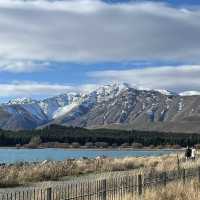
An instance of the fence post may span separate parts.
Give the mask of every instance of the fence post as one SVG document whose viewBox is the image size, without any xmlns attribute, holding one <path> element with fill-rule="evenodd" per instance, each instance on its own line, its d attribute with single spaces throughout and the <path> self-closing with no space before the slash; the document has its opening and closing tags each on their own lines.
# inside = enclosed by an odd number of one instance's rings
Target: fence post
<svg viewBox="0 0 200 200">
<path fill-rule="evenodd" d="M 142 195 L 142 175 L 140 173 L 138 176 L 138 194 L 141 195 Z"/>
<path fill-rule="evenodd" d="M 103 182 L 103 189 L 102 193 L 103 191 L 102 196 L 102 200 L 106 200 L 107 198 L 107 186 L 106 179 L 104 179 Z"/>
<path fill-rule="evenodd" d="M 177 153 L 177 169 L 179 173 L 180 171 L 181 167 L 180 169 L 180 164 L 179 155 Z"/>
<path fill-rule="evenodd" d="M 167 172 L 164 172 L 163 175 L 163 183 L 165 187 L 167 184 Z"/>
<path fill-rule="evenodd" d="M 51 188 L 47 188 L 47 200 L 51 200 L 52 189 Z"/>
<path fill-rule="evenodd" d="M 186 172 L 184 168 L 182 171 L 182 174 L 183 184 L 185 184 L 186 178 Z"/>
<path fill-rule="evenodd" d="M 200 167 L 198 167 L 198 180 L 200 184 Z"/>
</svg>

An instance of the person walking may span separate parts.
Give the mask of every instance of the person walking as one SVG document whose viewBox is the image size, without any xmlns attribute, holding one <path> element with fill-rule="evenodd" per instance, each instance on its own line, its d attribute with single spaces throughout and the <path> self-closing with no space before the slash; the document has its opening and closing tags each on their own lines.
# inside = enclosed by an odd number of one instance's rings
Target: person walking
<svg viewBox="0 0 200 200">
<path fill-rule="evenodd" d="M 192 152 L 191 147 L 190 149 L 188 145 L 185 152 L 185 156 L 186 160 L 189 160 L 191 157 Z"/>
<path fill-rule="evenodd" d="M 191 153 L 191 159 L 194 160 L 195 160 L 196 156 L 196 150 L 193 146 L 192 148 Z"/>
</svg>

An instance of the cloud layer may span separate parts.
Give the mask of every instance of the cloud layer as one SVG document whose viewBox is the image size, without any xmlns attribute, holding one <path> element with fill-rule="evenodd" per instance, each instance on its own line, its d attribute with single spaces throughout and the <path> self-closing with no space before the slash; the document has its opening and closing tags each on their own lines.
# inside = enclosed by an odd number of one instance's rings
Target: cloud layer
<svg viewBox="0 0 200 200">
<path fill-rule="evenodd" d="M 98 80 L 103 82 L 107 82 L 111 81 L 112 82 L 117 80 L 121 82 L 126 82 L 131 84 L 136 87 L 142 88 L 157 89 L 166 89 L 178 92 L 189 90 L 196 90 L 200 91 L 200 81 L 199 77 L 200 73 L 200 65 L 188 65 L 186 66 L 175 66 L 151 67 L 139 69 L 123 70 L 114 70 L 98 71 L 89 73 L 88 76 L 92 77 L 93 79 Z"/>
<path fill-rule="evenodd" d="M 52 60 L 63 61 L 83 61 L 128 60 L 138 59 L 147 60 L 151 59 L 168 60 L 182 60 L 199 62 L 200 46 L 199 36 L 200 34 L 200 9 L 193 10 L 171 7 L 165 4 L 160 3 L 146 2 L 136 3 L 132 2 L 117 4 L 110 4 L 97 0 L 70 0 L 56 1 L 37 0 L 33 1 L 9 0 L 0 0 L 0 59 Z"/>
<path fill-rule="evenodd" d="M 37 71 L 41 71 L 45 70 L 51 66 L 52 65 L 48 62 L 39 62 L 28 60 L 7 60 L 3 59 L 1 60 L 0 61 L 0 72 L 3 71 L 15 73 L 29 73 Z"/>
<path fill-rule="evenodd" d="M 121 82 L 125 82 L 130 84 L 134 87 L 141 89 L 167 89 L 179 93 L 184 91 L 193 90 L 200 91 L 200 81 L 199 77 L 200 71 L 200 65 L 190 65 L 184 66 L 176 66 L 150 67 L 133 69 L 125 70 L 112 70 L 96 71 L 87 73 L 88 80 L 92 80 L 96 82 L 96 84 L 84 84 L 80 85 L 60 84 L 55 84 L 40 82 L 32 82 L 28 81 L 24 82 L 20 81 L 8 83 L 4 83 L 0 84 L 0 97 L 19 97 L 26 96 L 24 97 L 41 96 L 52 96 L 68 92 L 80 92 L 85 93 L 90 92 L 98 88 L 101 84 Z"/>
<path fill-rule="evenodd" d="M 0 97 L 24 97 L 41 96 L 52 96 L 61 94 L 69 92 L 81 92 L 83 93 L 88 92 L 96 88 L 97 86 L 98 85 L 88 84 L 78 86 L 74 86 L 62 84 L 53 84 L 37 82 L 32 82 L 26 81 L 28 82 L 16 82 L 5 84 L 0 84 Z"/>
<path fill-rule="evenodd" d="M 88 73 L 89 77 L 95 79 L 97 83 L 114 81 L 129 82 L 135 86 L 154 89 L 156 88 L 167 89 L 175 91 L 194 90 L 200 90 L 200 83 L 199 79 L 200 69 L 200 25 L 200 7 L 190 8 L 172 7 L 164 3 L 148 2 L 131 2 L 112 4 L 104 2 L 100 0 L 61 0 L 0 0 L 0 72 L 28 73 L 49 69 L 56 60 L 57 65 L 52 67 L 59 68 L 59 63 L 76 62 L 81 64 L 77 67 L 82 67 L 81 63 L 93 63 L 110 61 L 122 64 L 124 62 L 135 60 L 143 60 L 152 63 L 156 61 L 176 63 L 195 63 L 195 65 L 182 66 L 150 67 L 127 70 L 113 70 L 99 71 Z M 54 95 L 70 91 L 90 90 L 96 86 L 91 84 L 87 85 L 80 85 L 76 87 L 60 83 L 57 77 L 58 84 L 54 84 L 37 82 L 22 82 L 21 77 L 16 75 L 21 81 L 17 83 L 0 83 L 0 97 L 19 96 L 46 95 Z M 88 82 L 90 79 L 84 77 Z M 22 77 L 26 78 L 26 74 Z"/>
</svg>

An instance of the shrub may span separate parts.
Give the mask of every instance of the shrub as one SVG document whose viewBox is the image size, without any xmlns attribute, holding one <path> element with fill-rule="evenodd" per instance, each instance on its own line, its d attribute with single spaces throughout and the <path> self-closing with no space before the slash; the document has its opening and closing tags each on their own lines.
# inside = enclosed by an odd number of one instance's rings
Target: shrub
<svg viewBox="0 0 200 200">
<path fill-rule="evenodd" d="M 179 145 L 172 145 L 172 148 L 175 149 L 180 149 L 182 147 Z"/>
<path fill-rule="evenodd" d="M 41 144 L 42 140 L 41 140 L 40 136 L 35 136 L 31 138 L 28 144 L 25 144 L 24 147 L 29 148 L 36 148 Z"/>
<path fill-rule="evenodd" d="M 195 147 L 196 149 L 200 149 L 200 144 L 196 144 Z"/>
<path fill-rule="evenodd" d="M 149 145 L 149 146 L 150 149 L 154 149 L 156 147 L 153 145 Z"/>
<path fill-rule="evenodd" d="M 129 143 L 124 143 L 120 145 L 122 146 L 120 147 L 124 148 L 129 147 Z"/>
<path fill-rule="evenodd" d="M 80 146 L 81 145 L 77 142 L 73 142 L 71 145 L 72 148 L 79 148 Z"/>
<path fill-rule="evenodd" d="M 41 144 L 42 140 L 41 140 L 40 136 L 34 136 L 36 137 L 32 137 L 29 143 L 30 144 L 34 145 L 38 145 Z"/>
<path fill-rule="evenodd" d="M 118 147 L 118 144 L 117 143 L 113 143 L 112 146 L 114 148 Z"/>
<path fill-rule="evenodd" d="M 55 142 L 54 145 L 55 148 L 69 148 L 70 147 L 69 143 L 65 143 Z"/>
<path fill-rule="evenodd" d="M 108 143 L 104 142 L 97 142 L 96 141 L 95 146 L 99 148 L 104 148 L 108 147 Z"/>
<path fill-rule="evenodd" d="M 86 142 L 84 146 L 87 148 L 91 148 L 95 145 L 91 142 Z"/>
<path fill-rule="evenodd" d="M 132 147 L 135 148 L 142 148 L 144 146 L 140 143 L 132 143 Z"/>
<path fill-rule="evenodd" d="M 21 144 L 16 144 L 16 148 L 20 148 L 21 146 Z"/>
</svg>

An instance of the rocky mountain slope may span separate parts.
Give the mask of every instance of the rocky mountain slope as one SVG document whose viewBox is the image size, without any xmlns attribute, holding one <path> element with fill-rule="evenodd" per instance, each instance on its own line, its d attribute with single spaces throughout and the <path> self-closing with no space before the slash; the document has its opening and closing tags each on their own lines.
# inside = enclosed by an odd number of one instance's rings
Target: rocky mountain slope
<svg viewBox="0 0 200 200">
<path fill-rule="evenodd" d="M 46 125 L 51 123 L 55 123 L 63 125 L 69 125 L 93 128 L 101 127 L 112 128 L 151 130 L 161 131 L 182 132 L 200 132 L 200 97 L 197 92 L 186 92 L 178 95 L 164 90 L 140 90 L 133 88 L 127 84 L 115 84 L 111 85 L 105 85 L 92 92 L 87 94 L 69 93 L 39 101 L 24 98 L 11 100 L 7 103 L 0 106 L 0 128 L 16 130 L 25 129 L 31 129 Z"/>
</svg>

